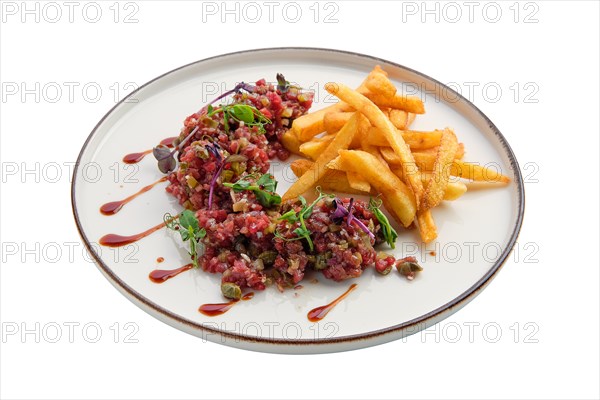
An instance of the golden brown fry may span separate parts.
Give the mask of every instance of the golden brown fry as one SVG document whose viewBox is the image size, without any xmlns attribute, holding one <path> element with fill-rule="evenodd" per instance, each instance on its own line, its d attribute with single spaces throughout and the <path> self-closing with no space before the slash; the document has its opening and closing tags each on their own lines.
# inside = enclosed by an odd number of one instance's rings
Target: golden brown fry
<svg viewBox="0 0 600 400">
<path fill-rule="evenodd" d="M 394 150 L 402 160 L 402 165 L 404 169 L 404 175 L 407 179 L 414 194 L 418 206 L 423 190 L 423 186 L 420 179 L 415 175 L 416 169 L 415 161 L 409 148 L 404 141 L 401 135 L 397 133 L 397 130 L 389 120 L 376 105 L 364 96 L 344 85 L 339 83 L 329 83 L 324 86 L 328 92 L 338 97 L 339 99 L 348 104 L 368 118 L 372 125 L 376 126 L 385 134 L 386 138 Z"/>
<path fill-rule="evenodd" d="M 312 140 L 304 143 L 300 145 L 299 150 L 302 154 L 311 159 L 316 160 L 320 154 L 324 151 L 331 142 L 335 136 L 333 135 L 327 135 L 321 138 L 315 138 Z"/>
<path fill-rule="evenodd" d="M 351 187 L 348 181 L 346 172 L 338 170 L 328 169 L 320 180 L 315 184 L 318 186 L 325 192 L 330 191 L 360 195 L 369 195 L 370 193 L 355 189 Z M 291 168 L 295 175 L 298 177 L 302 176 L 305 172 L 309 170 L 313 164 L 311 161 L 303 159 L 298 159 L 291 164 Z"/>
<path fill-rule="evenodd" d="M 428 209 L 426 210 L 419 210 L 417 213 L 417 224 L 421 238 L 424 243 L 429 243 L 434 240 L 437 236 L 437 228 L 430 210 Z"/>
<path fill-rule="evenodd" d="M 401 130 L 397 131 L 401 134 L 404 140 L 411 150 L 418 150 L 432 148 L 439 145 L 441 137 L 442 131 L 430 131 L 432 132 L 422 131 Z M 381 146 L 390 146 L 383 132 L 378 128 L 372 127 L 369 129 L 367 142 L 372 145 Z"/>
<path fill-rule="evenodd" d="M 341 149 L 347 149 L 358 129 L 360 119 L 362 114 L 356 113 L 340 131 L 331 142 L 328 147 L 324 150 L 315 162 L 312 167 L 295 182 L 282 197 L 283 202 L 297 197 L 311 188 L 324 174 L 326 170 L 326 165 L 332 160 L 337 157 L 338 153 Z"/>
<path fill-rule="evenodd" d="M 349 105 L 342 102 L 333 104 L 320 110 L 304 115 L 294 120 L 291 128 L 295 133 L 300 142 L 305 142 L 309 140 L 313 137 L 325 131 L 324 120 L 324 116 L 329 113 L 336 112 L 340 112 L 353 111 Z M 376 74 L 382 71 L 387 77 L 387 73 L 386 73 L 376 66 L 359 86 L 356 90 L 363 91 L 368 91 L 366 85 L 367 81 L 372 74 Z M 297 153 L 291 149 L 287 149 L 292 152 Z M 289 144 L 294 144 L 291 140 Z M 297 147 L 292 148 L 297 151 Z"/>
<path fill-rule="evenodd" d="M 406 129 L 408 121 L 408 112 L 401 110 L 395 109 L 391 109 L 389 114 L 389 118 L 390 120 L 397 129 L 402 130 Z"/>
<path fill-rule="evenodd" d="M 338 132 L 347 122 L 352 116 L 355 112 L 349 111 L 345 112 L 332 112 L 325 114 L 323 118 L 324 128 L 325 131 L 330 134 Z"/>
<path fill-rule="evenodd" d="M 416 117 L 416 114 L 412 113 L 409 112 L 408 115 L 406 127 L 407 130 L 414 121 Z"/>
<path fill-rule="evenodd" d="M 365 82 L 365 85 L 368 90 L 374 93 L 380 94 L 386 97 L 393 97 L 396 93 L 396 88 L 393 83 L 389 80 L 385 71 L 383 71 L 379 65 L 376 65 L 367 78 Z"/>
<path fill-rule="evenodd" d="M 334 112 L 339 112 L 348 110 L 348 106 L 343 103 L 336 103 L 317 111 L 304 115 L 293 120 L 291 130 L 295 132 L 296 135 L 301 142 L 305 142 L 311 139 L 315 136 L 325 131 L 323 118 L 326 114 Z"/>
<path fill-rule="evenodd" d="M 438 146 L 433 147 L 424 149 L 412 149 L 415 150 L 419 150 L 416 152 L 423 154 L 427 154 L 435 156 L 437 155 L 439 143 Z M 458 147 L 457 151 L 455 155 L 455 159 L 458 160 L 462 159 L 464 156 L 465 151 L 463 143 L 458 143 Z"/>
<path fill-rule="evenodd" d="M 312 161 L 305 159 L 297 159 L 290 164 L 290 167 L 293 172 L 296 176 L 296 177 L 300 177 L 302 175 L 311 168 L 314 163 Z"/>
<path fill-rule="evenodd" d="M 452 176 L 474 181 L 507 183 L 511 181 L 507 176 L 503 175 L 494 168 L 490 168 L 476 164 L 454 159 L 450 172 Z M 423 152 L 415 152 L 413 155 L 419 169 L 423 171 L 432 171 L 434 166 L 435 158 L 432 154 Z M 391 148 L 380 148 L 381 153 L 389 164 L 398 165 L 400 161 Z"/>
<path fill-rule="evenodd" d="M 417 97 L 400 95 L 398 94 L 392 97 L 386 97 L 380 94 L 369 92 L 364 92 L 363 95 L 365 96 L 379 107 L 386 107 L 403 110 L 415 114 L 424 114 L 425 110 L 423 102 Z"/>
<path fill-rule="evenodd" d="M 383 195 L 389 212 L 394 215 L 397 220 L 407 227 L 413 222 L 416 214 L 416 201 L 413 193 L 402 181 L 380 162 L 377 158 L 366 152 L 357 150 L 340 150 L 339 162 L 344 170 L 358 172 L 369 182 L 374 189 Z"/>
<path fill-rule="evenodd" d="M 433 168 L 433 172 L 426 186 L 422 201 L 422 208 L 429 209 L 438 205 L 443 199 L 450 176 L 451 167 L 458 149 L 458 141 L 454 132 L 450 129 L 446 128 L 443 132 L 438 151 Z"/>
<path fill-rule="evenodd" d="M 467 192 L 468 188 L 466 184 L 455 179 L 449 181 L 444 194 L 443 200 L 452 201 L 460 198 L 463 194 Z M 391 166 L 391 171 L 404 181 L 403 174 L 401 167 L 397 166 Z M 431 173 L 420 172 L 419 174 L 424 185 L 426 185 L 431 177 Z"/>
<path fill-rule="evenodd" d="M 346 171 L 347 179 L 350 186 L 356 190 L 368 193 L 371 191 L 371 187 L 368 181 L 363 178 L 359 173 L 351 171 Z"/>
<path fill-rule="evenodd" d="M 300 143 L 301 143 L 296 134 L 293 130 L 287 130 L 282 136 L 282 143 L 287 150 L 295 154 L 302 155 L 299 149 Z"/>
<path fill-rule="evenodd" d="M 455 160 L 453 164 L 451 172 L 453 176 L 461 177 L 462 178 L 477 181 L 510 183 L 510 178 L 502 174 L 495 168 L 490 168 L 476 164 L 464 162 L 460 160 Z"/>
<path fill-rule="evenodd" d="M 371 125 L 368 119 L 363 117 L 360 121 L 359 129 L 353 140 L 351 144 L 350 149 L 360 149 L 365 139 L 366 138 L 371 127 Z"/>
</svg>

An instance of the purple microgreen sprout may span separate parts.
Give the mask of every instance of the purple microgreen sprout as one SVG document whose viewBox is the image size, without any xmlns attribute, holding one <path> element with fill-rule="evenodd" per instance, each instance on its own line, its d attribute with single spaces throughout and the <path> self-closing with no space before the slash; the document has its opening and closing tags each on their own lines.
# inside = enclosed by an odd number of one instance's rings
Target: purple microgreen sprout
<svg viewBox="0 0 600 400">
<path fill-rule="evenodd" d="M 174 155 L 176 151 L 180 151 L 190 138 L 196 133 L 199 128 L 197 125 L 184 140 L 177 146 L 172 150 L 166 146 L 161 144 L 153 148 L 153 156 L 157 159 L 158 163 L 158 167 L 161 172 L 166 174 L 171 172 L 175 169 L 177 164 Z"/>
<path fill-rule="evenodd" d="M 361 222 L 358 218 L 354 218 L 352 211 L 354 200 L 352 197 L 349 205 L 350 211 L 343 206 L 342 200 L 336 197 L 334 202 L 335 208 L 331 218 L 341 222 L 344 216 L 348 216 L 347 221 L 348 226 L 353 222 L 363 231 L 368 234 L 371 239 L 375 239 L 375 235 Z"/>
<path fill-rule="evenodd" d="M 289 82 L 285 79 L 284 75 L 280 73 L 279 72 L 276 76 L 276 78 L 278 83 L 277 88 L 281 93 L 283 93 L 287 92 L 290 86 Z"/>
<path fill-rule="evenodd" d="M 255 86 L 242 82 L 240 82 L 232 89 L 226 92 L 214 99 L 209 103 L 202 108 L 199 112 L 201 114 L 206 112 L 209 106 L 222 99 L 234 93 L 239 93 L 242 89 L 248 91 L 246 92 L 251 92 L 255 90 Z"/>
</svg>

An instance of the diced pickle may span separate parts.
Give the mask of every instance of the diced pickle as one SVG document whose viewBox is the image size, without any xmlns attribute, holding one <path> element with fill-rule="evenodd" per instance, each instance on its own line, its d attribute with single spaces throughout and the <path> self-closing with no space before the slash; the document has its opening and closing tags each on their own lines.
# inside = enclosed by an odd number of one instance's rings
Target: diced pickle
<svg viewBox="0 0 600 400">
<path fill-rule="evenodd" d="M 230 182 L 232 179 L 234 175 L 234 172 L 230 170 L 226 170 L 224 169 L 221 173 L 221 178 L 222 182 Z"/>
<path fill-rule="evenodd" d="M 246 163 L 244 162 L 235 162 L 231 163 L 231 168 L 234 173 L 238 175 L 242 175 L 241 174 L 246 171 Z"/>
<path fill-rule="evenodd" d="M 191 175 L 187 175 L 186 177 L 186 181 L 188 186 L 193 189 L 198 185 L 198 181 L 192 176 Z"/>
<path fill-rule="evenodd" d="M 321 270 L 327 268 L 327 261 L 332 257 L 332 253 L 331 252 L 327 252 L 322 254 L 317 254 L 314 266 L 314 269 L 319 270 Z"/>
</svg>

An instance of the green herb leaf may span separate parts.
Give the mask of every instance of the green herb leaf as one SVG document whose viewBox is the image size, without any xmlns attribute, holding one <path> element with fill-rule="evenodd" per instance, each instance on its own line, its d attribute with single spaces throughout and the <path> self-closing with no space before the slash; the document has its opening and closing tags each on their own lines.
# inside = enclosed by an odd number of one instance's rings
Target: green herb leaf
<svg viewBox="0 0 600 400">
<path fill-rule="evenodd" d="M 195 267 L 198 267 L 198 243 L 201 238 L 205 237 L 206 231 L 200 228 L 194 212 L 190 210 L 184 210 L 178 217 L 174 217 L 167 213 L 163 218 L 164 221 L 167 228 L 179 232 L 183 242 L 189 241 L 189 248 L 190 246 L 189 254 Z"/>
<path fill-rule="evenodd" d="M 302 206 L 302 209 L 296 213 L 293 209 L 280 216 L 279 220 L 285 220 L 291 223 L 300 222 L 300 226 L 293 230 L 292 232 L 298 236 L 298 238 L 290 239 L 286 239 L 279 233 L 275 231 L 275 236 L 287 241 L 293 240 L 304 239 L 307 241 L 311 252 L 313 251 L 314 247 L 311 237 L 311 233 L 307 228 L 305 224 L 305 219 L 309 218 L 313 211 L 315 205 L 321 200 L 326 197 L 335 197 L 333 195 L 322 193 L 318 187 L 319 196 L 307 207 L 307 201 L 302 195 L 298 196 L 298 199 Z"/>
<path fill-rule="evenodd" d="M 256 175 L 248 175 L 240 179 L 234 183 L 223 183 L 224 186 L 232 188 L 237 192 L 245 190 L 253 191 L 259 202 L 265 207 L 270 208 L 281 204 L 281 198 L 275 191 L 277 187 L 277 182 L 271 174 L 263 174 L 256 180 Z"/>
<path fill-rule="evenodd" d="M 242 121 L 247 124 L 250 124 L 254 122 L 254 113 L 251 107 L 247 105 L 241 104 L 236 104 L 231 107 L 231 112 L 235 119 Z"/>
<path fill-rule="evenodd" d="M 184 210 L 181 214 L 179 219 L 180 225 L 186 229 L 192 228 L 192 232 L 198 232 L 200 229 L 199 224 L 194 212 L 190 210 Z"/>
<path fill-rule="evenodd" d="M 272 192 L 275 192 L 277 187 L 277 182 L 272 174 L 263 174 L 256 182 L 259 186 L 265 190 Z"/>
<path fill-rule="evenodd" d="M 395 242 L 398 236 L 397 232 L 393 228 L 390 223 L 390 222 L 383 212 L 380 209 L 382 203 L 380 199 L 378 203 L 372 197 L 369 202 L 369 208 L 371 212 L 375 215 L 381 225 L 382 231 L 383 236 L 386 242 L 393 250 L 395 247 Z"/>
</svg>

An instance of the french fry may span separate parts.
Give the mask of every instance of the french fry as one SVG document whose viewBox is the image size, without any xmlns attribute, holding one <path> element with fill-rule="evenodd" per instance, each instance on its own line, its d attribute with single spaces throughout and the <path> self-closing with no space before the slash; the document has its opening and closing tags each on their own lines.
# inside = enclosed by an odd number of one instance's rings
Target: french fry
<svg viewBox="0 0 600 400">
<path fill-rule="evenodd" d="M 386 97 L 393 97 L 396 93 L 396 88 L 393 83 L 389 80 L 385 71 L 383 71 L 379 65 L 376 65 L 367 78 L 365 82 L 365 85 L 368 90 L 374 93 L 380 94 Z"/>
<path fill-rule="evenodd" d="M 314 163 L 312 161 L 305 159 L 298 159 L 293 161 L 290 165 L 290 167 L 292 171 L 298 178 L 301 176 L 311 168 Z"/>
<path fill-rule="evenodd" d="M 450 170 L 450 175 L 469 180 L 487 182 L 497 182 L 505 184 L 510 182 L 510 178 L 502 174 L 495 169 L 455 159 Z M 433 171 L 435 160 L 435 155 L 425 152 L 414 152 L 413 155 L 418 169 L 422 171 Z M 395 154 L 391 148 L 387 147 L 380 147 L 379 149 L 383 157 L 389 164 L 397 166 L 402 162 L 399 157 Z"/>
<path fill-rule="evenodd" d="M 388 211 L 394 215 L 396 219 L 406 227 L 412 223 L 416 214 L 416 201 L 413 193 L 402 181 L 380 162 L 377 158 L 366 152 L 358 150 L 339 150 L 339 162 L 344 170 L 358 172 L 370 183 L 373 188 L 384 196 L 386 202 L 389 206 Z"/>
<path fill-rule="evenodd" d="M 355 112 L 332 112 L 325 114 L 323 118 L 324 128 L 325 131 L 330 134 L 338 132 L 348 121 Z"/>
<path fill-rule="evenodd" d="M 441 137 L 442 131 L 437 131 L 439 130 L 429 132 L 425 131 L 399 130 L 398 131 L 402 136 L 405 142 L 410 148 L 412 150 L 417 150 L 432 148 L 439 145 Z M 383 147 L 384 146 L 390 146 L 385 135 L 379 128 L 371 127 L 369 130 L 367 140 L 369 144 Z"/>
<path fill-rule="evenodd" d="M 404 129 L 408 129 L 410 126 L 414 121 L 416 117 L 416 114 L 412 113 L 409 112 L 408 114 L 406 128 Z"/>
<path fill-rule="evenodd" d="M 451 174 L 454 176 L 476 181 L 495 182 L 500 182 L 506 184 L 510 182 L 511 179 L 492 168 L 489 168 L 476 164 L 464 162 L 460 160 L 455 160 L 452 167 Z"/>
<path fill-rule="evenodd" d="M 392 97 L 386 97 L 378 93 L 364 92 L 363 95 L 365 96 L 375 104 L 380 107 L 386 107 L 403 110 L 415 114 L 424 114 L 425 110 L 423 102 L 417 97 L 400 95 L 398 94 Z"/>
<path fill-rule="evenodd" d="M 296 134 L 293 130 L 288 130 L 283 133 L 282 138 L 282 143 L 287 150 L 293 153 L 298 155 L 302 155 L 299 149 L 301 143 Z"/>
<path fill-rule="evenodd" d="M 435 207 L 442 201 L 450 176 L 450 170 L 458 148 L 458 141 L 454 132 L 450 129 L 446 128 L 443 132 L 438 151 L 433 168 L 433 172 L 426 186 L 424 194 L 422 208 L 427 209 Z"/>
<path fill-rule="evenodd" d="M 402 130 L 406 129 L 408 122 L 408 112 L 401 110 L 395 109 L 391 109 L 389 114 L 389 118 L 392 123 L 397 129 Z"/>
<path fill-rule="evenodd" d="M 346 172 L 332 169 L 328 169 L 320 180 L 316 184 L 316 186 L 320 186 L 323 191 L 330 191 L 360 195 L 368 195 L 371 193 L 355 189 L 351 187 L 348 181 Z M 297 177 L 301 176 L 310 169 L 313 164 L 311 161 L 303 159 L 299 159 L 292 162 L 291 167 L 292 170 Z"/>
<path fill-rule="evenodd" d="M 315 112 L 304 115 L 293 120 L 291 130 L 295 132 L 296 135 L 301 142 L 305 142 L 317 135 L 325 131 L 323 118 L 327 113 L 346 111 L 348 110 L 348 105 L 341 103 L 336 103 Z"/>
<path fill-rule="evenodd" d="M 466 183 L 460 182 L 450 180 L 447 185 L 443 196 L 443 200 L 449 201 L 453 201 L 461 197 L 465 193 L 466 193 L 468 189 Z M 431 178 L 431 174 L 422 173 L 422 180 L 425 185 Z"/>
<path fill-rule="evenodd" d="M 428 209 L 426 210 L 419 210 L 417 213 L 417 224 L 421 238 L 424 243 L 429 243 L 434 240 L 437 236 L 437 228 L 430 210 Z"/>
<path fill-rule="evenodd" d="M 324 120 L 324 116 L 329 113 L 352 111 L 352 108 L 343 102 L 339 102 L 312 113 L 307 114 L 295 119 L 292 123 L 291 129 L 295 132 L 297 137 L 301 142 L 305 142 L 309 140 L 313 137 L 325 131 Z M 381 69 L 377 70 L 377 65 L 359 86 L 356 90 L 368 92 L 366 85 L 367 81 L 372 74 L 378 74 Z M 384 74 L 388 75 L 383 71 Z"/>
<path fill-rule="evenodd" d="M 417 206 L 423 193 L 423 186 L 421 181 L 414 173 L 415 161 L 409 148 L 404 141 L 401 135 L 398 134 L 396 129 L 389 120 L 375 104 L 359 93 L 342 84 L 336 83 L 329 83 L 324 86 L 326 90 L 354 108 L 357 111 L 365 115 L 372 125 L 376 126 L 385 134 L 386 138 L 394 150 L 399 156 L 403 162 L 402 164 L 405 175 L 415 196 Z"/>
<path fill-rule="evenodd" d="M 326 170 L 326 165 L 332 160 L 337 157 L 339 151 L 343 149 L 347 149 L 352 141 L 354 136 L 358 130 L 360 118 L 362 118 L 361 114 L 356 113 L 338 133 L 325 150 L 321 154 L 310 169 L 295 182 L 282 197 L 282 201 L 290 200 L 299 196 L 311 188 L 318 180 L 322 178 Z"/>
<path fill-rule="evenodd" d="M 299 150 L 302 154 L 311 159 L 316 160 L 320 154 L 324 151 L 331 142 L 335 136 L 333 135 L 327 135 L 321 138 L 313 138 L 313 140 L 300 144 Z"/>
<path fill-rule="evenodd" d="M 438 150 L 439 145 L 434 147 L 425 149 L 413 149 L 415 150 L 419 150 L 416 152 L 423 154 L 430 154 L 436 157 Z M 455 155 L 455 159 L 458 160 L 462 159 L 464 156 L 465 151 L 463 143 L 458 143 L 458 147 L 457 151 Z"/>
<path fill-rule="evenodd" d="M 353 140 L 350 146 L 351 149 L 360 149 L 366 138 L 371 127 L 371 125 L 368 119 L 363 117 L 361 118 L 358 131 Z"/>
<path fill-rule="evenodd" d="M 450 201 L 456 200 L 466 193 L 469 188 L 465 183 L 453 180 L 450 180 L 445 190 L 443 200 Z M 398 166 L 391 166 L 391 171 L 404 181 L 402 168 Z M 419 174 L 422 182 L 426 186 L 431 177 L 431 173 L 422 172 L 422 170 Z"/>
<path fill-rule="evenodd" d="M 348 182 L 351 187 L 359 191 L 368 193 L 371 191 L 371 187 L 368 181 L 365 180 L 359 173 L 351 171 L 346 172 Z"/>
</svg>

